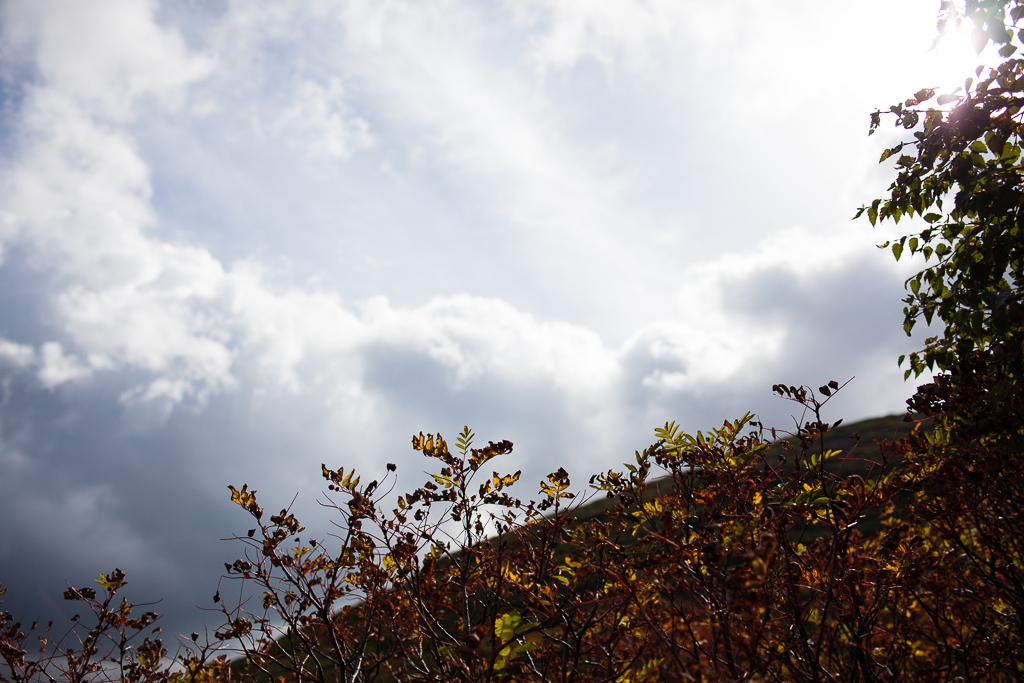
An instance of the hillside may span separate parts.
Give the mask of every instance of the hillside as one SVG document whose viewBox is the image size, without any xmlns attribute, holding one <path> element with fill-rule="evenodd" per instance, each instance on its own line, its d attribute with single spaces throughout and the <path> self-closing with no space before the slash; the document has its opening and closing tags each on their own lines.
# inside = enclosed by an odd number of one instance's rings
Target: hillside
<svg viewBox="0 0 1024 683">
<path fill-rule="evenodd" d="M 439 556 L 437 562 L 412 560 L 413 573 L 403 577 L 401 572 L 394 577 L 403 585 L 401 592 L 426 579 L 431 586 L 443 581 L 452 586 L 446 595 L 434 594 L 436 614 L 429 615 L 435 629 L 450 634 L 448 644 L 426 658 L 436 665 L 454 652 L 460 630 L 465 634 L 457 577 L 471 566 L 483 567 L 527 556 L 546 545 L 551 558 L 566 557 L 559 572 L 574 566 L 568 556 L 592 553 L 588 545 L 613 542 L 618 551 L 635 552 L 659 534 L 668 533 L 660 522 L 635 527 L 631 533 L 627 528 L 635 511 L 657 505 L 655 498 L 671 499 L 673 492 L 668 480 L 655 478 L 648 482 L 640 501 L 644 504 L 629 506 L 625 516 L 615 507 L 622 499 L 618 496 L 606 497 L 600 492 L 578 506 L 572 498 L 557 516 L 545 515 L 543 524 L 534 523 L 514 534 L 483 538 L 474 546 Z M 902 415 L 891 415 L 838 426 L 826 433 L 823 442 L 814 446 L 813 451 L 840 451 L 843 455 L 835 459 L 831 470 L 841 471 L 844 477 L 865 472 L 881 451 L 880 445 L 908 433 L 914 425 L 903 421 Z M 538 626 L 526 628 L 526 621 L 518 622 L 502 639 L 488 624 L 498 624 L 509 615 L 535 613 L 536 607 L 530 607 L 529 591 L 520 586 L 512 589 L 518 595 L 499 599 L 492 609 L 481 612 L 474 606 L 469 623 L 485 624 L 478 627 L 482 641 L 473 656 L 494 660 L 505 639 L 516 637 L 537 645 L 551 635 L 551 631 Z M 304 635 L 279 637 L 274 658 L 278 663 L 295 659 L 297 650 L 328 652 L 332 649 L 317 629 L 303 628 Z M 596 580 L 599 570 L 588 578 L 576 579 L 567 573 L 555 578 L 570 590 L 563 594 L 562 600 L 581 599 L 602 585 Z M 380 608 L 375 605 L 351 605 L 342 609 L 338 616 L 354 634 L 364 626 L 368 614 L 380 614 Z M 392 680 L 384 664 L 398 655 L 388 653 L 402 649 L 394 643 L 394 636 L 384 627 L 383 637 L 370 648 L 373 655 L 382 647 L 378 681 Z M 826 530 L 797 524 L 790 533 L 793 547 L 824 537 Z M 867 511 L 861 521 L 861 532 L 870 534 L 878 531 L 880 515 L 877 511 Z M 487 603 L 488 590 L 478 586 L 468 593 L 472 602 Z M 269 668 L 275 677 L 292 673 L 288 667 L 277 664 Z M 239 674 L 247 669 L 245 659 L 234 661 L 232 668 Z M 595 530 L 605 529 L 603 537 L 585 540 Z M 597 552 L 589 560 L 599 565 L 603 562 Z M 436 641 L 445 643 L 445 637 L 435 636 Z M 413 601 L 427 598 L 420 594 Z M 424 579 L 428 573 L 436 578 Z M 394 605 L 388 598 L 383 603 Z M 413 613 L 405 616 L 414 620 Z M 681 530 L 685 535 L 694 532 Z M 627 526 L 620 526 L 625 518 Z"/>
<path fill-rule="evenodd" d="M 904 421 L 904 414 L 894 414 L 886 416 L 870 418 L 851 423 L 842 423 L 828 430 L 820 444 L 815 444 L 815 449 L 840 451 L 849 457 L 843 470 L 845 474 L 855 473 L 864 468 L 863 458 L 871 458 L 877 455 L 882 444 L 897 440 L 912 431 L 914 423 Z M 581 521 L 593 518 L 605 512 L 610 504 L 607 499 L 601 497 L 589 501 L 574 509 L 570 514 L 576 519 Z M 663 479 L 653 479 L 648 483 L 649 491 L 644 498 L 648 499 L 656 494 L 664 484 Z M 797 437 L 788 437 L 780 440 L 796 445 Z"/>
</svg>

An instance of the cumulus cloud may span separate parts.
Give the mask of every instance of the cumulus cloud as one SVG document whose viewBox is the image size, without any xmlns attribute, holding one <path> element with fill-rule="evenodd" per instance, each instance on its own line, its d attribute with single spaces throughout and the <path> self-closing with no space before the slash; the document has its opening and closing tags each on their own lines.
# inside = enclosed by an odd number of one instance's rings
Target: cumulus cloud
<svg viewBox="0 0 1024 683">
<path fill-rule="evenodd" d="M 606 385 L 615 377 L 615 356 L 592 331 L 570 324 L 554 322 L 543 323 L 501 301 L 459 295 L 454 297 L 438 297 L 417 310 L 395 310 L 382 298 L 371 299 L 364 309 L 364 319 L 375 341 L 422 351 L 435 362 L 451 371 L 452 386 L 456 389 L 481 376 L 490 375 L 512 382 L 545 381 L 563 390 L 588 395 Z"/>
<path fill-rule="evenodd" d="M 4 52 L 13 57 L 26 52 L 42 83 L 105 119 L 123 121 L 134 116 L 134 104 L 141 97 L 154 96 L 167 105 L 179 102 L 184 88 L 208 73 L 213 66 L 207 57 L 190 52 L 177 32 L 159 26 L 154 18 L 159 6 L 155 0 L 102 0 L 85 4 L 69 0 L 15 0 L 4 5 Z"/>
<path fill-rule="evenodd" d="M 79 360 L 65 354 L 60 344 L 54 342 L 50 342 L 43 345 L 41 352 L 42 360 L 39 377 L 44 387 L 52 388 L 64 383 L 85 377 L 90 374 L 90 368 Z"/>
<path fill-rule="evenodd" d="M 294 103 L 277 121 L 275 127 L 294 138 L 303 149 L 313 156 L 323 155 L 329 158 L 344 159 L 350 156 L 354 150 L 372 144 L 368 123 L 363 119 L 349 114 L 345 103 L 343 87 L 337 79 L 333 79 L 325 86 L 309 81 L 303 81 L 298 86 Z"/>
<path fill-rule="evenodd" d="M 4 339 L 0 339 L 0 357 L 6 362 L 16 367 L 24 367 L 32 363 L 35 359 L 35 351 L 31 346 L 17 343 Z"/>
</svg>

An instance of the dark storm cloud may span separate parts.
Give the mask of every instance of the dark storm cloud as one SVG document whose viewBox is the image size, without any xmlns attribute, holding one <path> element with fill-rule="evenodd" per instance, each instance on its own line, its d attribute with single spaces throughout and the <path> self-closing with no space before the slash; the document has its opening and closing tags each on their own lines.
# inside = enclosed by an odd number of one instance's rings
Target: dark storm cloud
<svg viewBox="0 0 1024 683">
<path fill-rule="evenodd" d="M 0 512 L 8 522 L 0 542 L 0 577 L 11 590 L 5 597 L 6 608 L 29 619 L 67 617 L 77 608 L 59 599 L 67 581 L 75 585 L 91 585 L 98 574 L 119 567 L 128 573 L 130 599 L 140 602 L 164 600 L 158 611 L 167 614 L 168 625 L 183 629 L 198 617 L 190 605 L 207 603 L 200 597 L 215 590 L 209 565 L 223 550 L 217 541 L 230 527 L 224 523 L 227 506 L 196 486 L 196 473 L 183 469 L 179 455 L 191 444 L 166 432 L 137 435 L 125 435 L 123 407 L 118 400 L 119 388 L 101 380 L 83 386 L 47 391 L 31 378 L 11 377 L 12 384 L 0 417 L 3 449 L 17 449 L 17 460 L 5 456 Z"/>
<path fill-rule="evenodd" d="M 854 411 L 853 415 L 832 414 L 833 418 L 863 417 L 901 411 L 903 399 L 912 393 L 912 386 L 880 381 L 875 369 L 881 365 L 891 375 L 903 373 L 896 365 L 897 356 L 921 345 L 920 333 L 912 339 L 904 335 L 901 302 L 904 276 L 887 264 L 888 252 L 877 252 L 878 258 L 864 257 L 814 275 L 802 275 L 798 269 L 780 267 L 756 272 L 747 277 L 738 277 L 725 287 L 724 301 L 729 308 L 767 324 L 779 324 L 785 331 L 777 357 L 753 371 L 753 378 L 769 387 L 776 382 L 817 387 L 831 380 L 842 382 L 855 378 L 834 403 L 832 410 L 840 409 L 843 404 Z M 777 404 L 766 414 L 783 416 L 785 405 Z"/>
</svg>

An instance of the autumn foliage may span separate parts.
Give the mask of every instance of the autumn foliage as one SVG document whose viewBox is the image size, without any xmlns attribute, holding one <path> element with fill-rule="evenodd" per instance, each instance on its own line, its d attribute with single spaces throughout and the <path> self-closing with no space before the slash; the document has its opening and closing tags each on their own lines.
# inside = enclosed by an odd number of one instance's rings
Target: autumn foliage
<svg viewBox="0 0 1024 683">
<path fill-rule="evenodd" d="M 777 384 L 775 391 L 805 411 L 803 425 L 789 442 L 746 415 L 706 434 L 686 435 L 670 424 L 657 431 L 658 440 L 622 468 L 592 477 L 594 500 L 583 506 L 563 469 L 546 477 L 535 500 L 522 502 L 512 492 L 520 475 L 495 472 L 495 463 L 513 447 L 507 441 L 476 448 L 468 428 L 450 445 L 439 435 L 417 435 L 412 444 L 436 465 L 424 486 L 396 497 L 393 465 L 380 480 L 364 483 L 354 473 L 322 467 L 339 534 L 318 542 L 305 536 L 301 523 L 286 510 L 267 515 L 247 487 L 232 488 L 231 498 L 252 516 L 254 527 L 237 539 L 243 546 L 239 559 L 225 567 L 226 576 L 256 589 L 247 603 L 222 606 L 225 625 L 208 641 L 185 637 L 173 665 L 159 639 L 142 637 L 156 615 L 132 616 L 133 606 L 113 599 L 125 580 L 118 571 L 101 578 L 102 599 L 91 588 L 69 589 L 64 598 L 85 602 L 96 624 L 70 648 L 68 638 L 32 657 L 26 654 L 18 624 L 4 614 L 2 651 L 9 680 L 280 680 L 538 680 L 1017 680 L 1021 675 L 1022 482 L 1020 457 L 983 438 L 952 442 L 943 429 L 918 428 L 900 442 L 835 450 L 822 446 L 832 426 L 822 421 L 822 409 L 838 386 L 833 382 L 816 391 Z"/>
<path fill-rule="evenodd" d="M 225 566 L 225 581 L 239 581 L 241 600 L 217 602 L 225 623 L 209 637 L 178 637 L 173 656 L 152 629 L 156 615 L 115 599 L 126 578 L 117 570 L 100 578 L 100 590 L 70 587 L 64 598 L 82 603 L 85 618 L 64 628 L 24 628 L 9 613 L 0 613 L 0 681 L 703 681 L 1024 680 L 1024 319 L 1021 223 L 1024 201 L 1021 149 L 1024 61 L 1014 58 L 1024 0 L 970 0 L 963 6 L 944 1 L 941 20 L 973 22 L 977 43 L 996 42 L 1004 62 L 944 97 L 927 88 L 888 112 L 914 138 L 885 151 L 900 173 L 886 196 L 861 209 L 872 221 L 921 218 L 914 232 L 891 245 L 896 258 L 912 253 L 926 257 L 927 267 L 908 281 L 907 331 L 921 318 L 942 323 L 944 331 L 909 358 L 908 376 L 936 371 L 908 402 L 908 434 L 896 440 L 831 447 L 825 404 L 843 387 L 832 381 L 816 389 L 779 384 L 772 389 L 800 415 L 795 433 L 783 433 L 747 414 L 704 433 L 687 434 L 671 423 L 655 431 L 655 441 L 618 470 L 594 474 L 583 487 L 560 468 L 522 498 L 519 472 L 507 472 L 508 441 L 479 445 L 467 427 L 450 443 L 439 434 L 413 436 L 412 445 L 433 465 L 423 485 L 403 493 L 393 464 L 368 483 L 352 471 L 323 465 L 324 499 L 338 533 L 314 540 L 288 509 L 269 515 L 246 485 L 230 488 L 231 500 L 249 513 L 253 527 L 238 536 L 239 559 Z M 871 117 L 874 131 L 887 113 Z"/>
</svg>

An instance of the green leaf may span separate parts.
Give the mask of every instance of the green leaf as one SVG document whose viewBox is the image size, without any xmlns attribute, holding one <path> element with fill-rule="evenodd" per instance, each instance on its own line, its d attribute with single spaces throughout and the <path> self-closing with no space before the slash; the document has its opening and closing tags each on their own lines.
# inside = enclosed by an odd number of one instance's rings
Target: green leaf
<svg viewBox="0 0 1024 683">
<path fill-rule="evenodd" d="M 125 583 L 125 574 L 119 569 L 115 569 L 111 574 L 105 575 L 101 573 L 100 575 L 100 579 L 96 580 L 95 582 L 105 589 L 112 593 L 121 588 Z"/>
<path fill-rule="evenodd" d="M 993 21 L 991 15 L 988 20 L 989 24 L 987 32 L 992 41 L 999 44 L 1005 44 L 1012 40 L 1012 36 L 1006 28 L 1001 18 Z M 1003 55 L 1001 50 L 1000 54 L 1005 57 L 1009 55 Z"/>
<path fill-rule="evenodd" d="M 522 620 L 521 614 L 516 613 L 505 613 L 495 620 L 495 633 L 497 638 L 502 642 L 509 641 L 516 635 L 516 631 Z"/>
<path fill-rule="evenodd" d="M 914 98 L 918 103 L 926 101 L 934 96 L 935 90 L 931 88 L 924 88 L 915 93 Z"/>
<path fill-rule="evenodd" d="M 502 669 L 520 653 L 533 649 L 535 645 L 528 642 L 514 643 L 514 639 L 520 634 L 537 626 L 537 622 L 523 623 L 520 613 L 505 613 L 496 619 L 494 629 L 495 638 L 499 644 L 506 644 L 499 651 L 495 659 L 494 670 L 497 671 Z"/>
<path fill-rule="evenodd" d="M 883 162 L 892 156 L 900 152 L 904 146 L 904 143 L 900 143 L 895 146 L 891 148 L 886 149 L 882 154 L 879 160 L 879 164 Z"/>
<path fill-rule="evenodd" d="M 899 260 L 901 257 L 903 249 L 903 245 L 902 241 L 892 243 L 892 251 L 896 260 Z"/>
</svg>

